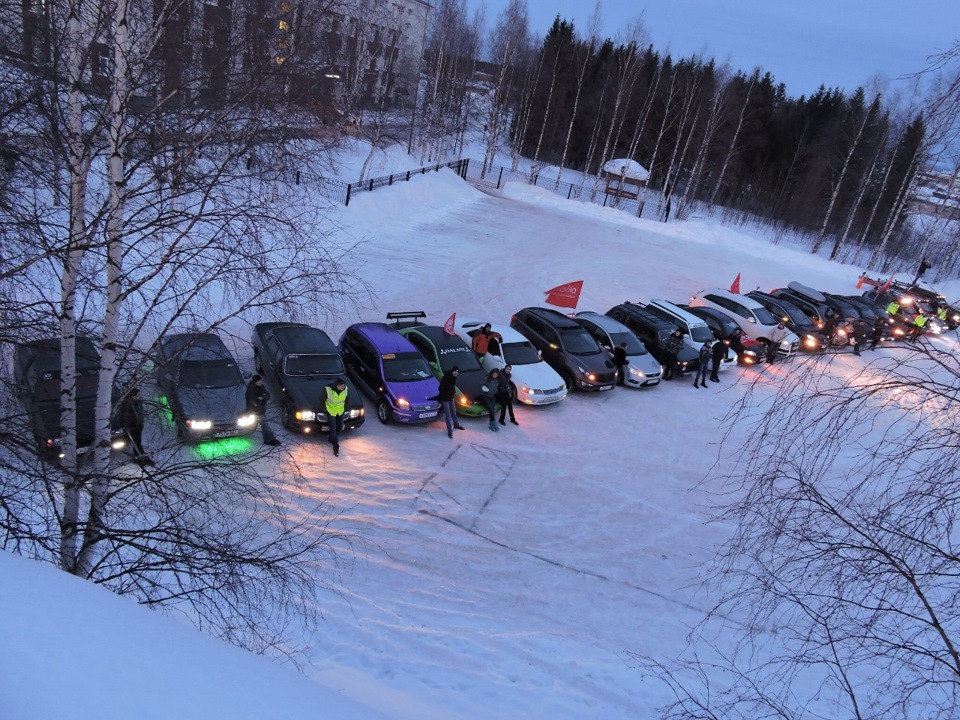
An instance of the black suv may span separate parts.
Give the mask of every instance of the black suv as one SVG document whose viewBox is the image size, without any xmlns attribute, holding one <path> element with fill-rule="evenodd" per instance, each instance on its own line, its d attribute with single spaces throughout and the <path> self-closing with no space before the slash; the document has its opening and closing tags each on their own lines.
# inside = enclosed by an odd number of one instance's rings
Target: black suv
<svg viewBox="0 0 960 720">
<path fill-rule="evenodd" d="M 568 390 L 577 389 L 587 391 L 611 390 L 616 385 L 617 375 L 610 356 L 584 328 L 574 320 L 555 310 L 530 306 L 519 311 L 511 318 L 510 325 L 528 339 L 541 354 L 544 360 L 560 374 Z"/>
<path fill-rule="evenodd" d="M 634 303 L 626 302 L 609 309 L 605 314 L 617 320 L 628 327 L 640 340 L 661 364 L 667 363 L 668 359 L 664 346 L 669 336 L 679 329 L 677 325 L 658 316 Z M 698 352 L 685 344 L 677 355 L 677 372 L 683 374 L 695 371 L 699 366 Z"/>
<path fill-rule="evenodd" d="M 14 355 L 14 377 L 17 393 L 28 415 L 35 441 L 41 454 L 55 458 L 59 456 L 62 438 L 61 417 L 61 347 L 59 337 L 32 341 L 17 345 Z M 95 410 L 98 386 L 98 376 L 101 360 L 96 348 L 89 338 L 77 337 L 75 350 L 76 378 L 75 388 L 77 417 L 76 436 L 78 454 L 83 454 L 91 448 L 95 435 Z M 126 446 L 125 433 L 115 420 L 112 425 L 114 450 Z M 113 396 L 119 396 L 118 390 L 114 387 Z"/>
<path fill-rule="evenodd" d="M 252 343 L 257 372 L 276 381 L 280 391 L 281 416 L 284 427 L 308 434 L 317 431 L 329 431 L 329 424 L 325 409 L 326 386 L 337 380 L 343 380 L 348 389 L 344 425 L 345 429 L 354 429 L 363 424 L 365 418 L 362 398 L 347 376 L 338 348 L 329 336 L 323 331 L 305 324 L 288 322 L 259 323 L 253 328 Z"/>
<path fill-rule="evenodd" d="M 807 352 L 817 353 L 825 351 L 829 343 L 829 339 L 802 309 L 785 297 L 778 297 L 759 291 L 752 291 L 745 294 L 758 302 L 800 338 L 800 349 Z"/>
</svg>

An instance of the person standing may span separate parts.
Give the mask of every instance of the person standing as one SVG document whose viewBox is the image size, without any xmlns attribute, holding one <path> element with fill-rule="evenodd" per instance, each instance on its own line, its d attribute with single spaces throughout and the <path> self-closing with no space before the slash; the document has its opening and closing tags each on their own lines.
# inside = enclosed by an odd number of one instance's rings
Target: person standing
<svg viewBox="0 0 960 720">
<path fill-rule="evenodd" d="M 453 429 L 464 429 L 457 420 L 455 404 L 456 386 L 456 381 L 459 374 L 459 366 L 455 366 L 444 372 L 439 382 L 439 389 L 436 399 L 440 402 L 442 407 L 447 430 L 448 437 L 452 439 L 453 435 Z"/>
<path fill-rule="evenodd" d="M 492 338 L 495 342 L 495 346 L 498 351 L 502 338 L 498 333 L 492 332 L 492 327 L 490 323 L 486 323 L 472 340 L 472 348 L 476 354 L 482 358 L 486 354 L 490 351 L 490 344 Z"/>
<path fill-rule="evenodd" d="M 708 340 L 700 348 L 698 357 L 699 361 L 699 365 L 695 375 L 695 379 L 693 385 L 695 388 L 699 387 L 706 388 L 706 382 L 707 374 L 712 356 L 712 342 Z"/>
<path fill-rule="evenodd" d="M 628 361 L 627 356 L 627 342 L 621 342 L 613 351 L 612 361 L 617 370 L 618 376 L 617 384 L 621 386 L 625 384 Z"/>
<path fill-rule="evenodd" d="M 144 410 L 139 388 L 133 387 L 122 400 L 118 413 L 120 422 L 131 442 L 134 461 L 147 465 L 153 465 L 154 463 L 144 450 L 142 443 L 142 436 L 144 425 Z"/>
<path fill-rule="evenodd" d="M 767 361 L 770 365 L 774 364 L 782 343 L 787 336 L 789 331 L 785 327 L 784 323 L 780 322 L 773 331 L 770 332 L 770 344 L 768 350 L 768 354 Z"/>
<path fill-rule="evenodd" d="M 876 350 L 879 343 L 883 340 L 886 328 L 886 323 L 884 318 L 878 318 L 874 323 L 870 337 L 870 341 L 869 350 Z"/>
<path fill-rule="evenodd" d="M 499 385 L 500 370 L 496 368 L 489 371 L 481 387 L 481 399 L 489 413 L 489 428 L 493 431 L 500 430 L 495 417 L 495 399 Z"/>
<path fill-rule="evenodd" d="M 727 346 L 721 341 L 717 340 L 713 345 L 712 349 L 711 366 L 711 373 L 710 380 L 713 382 L 720 382 L 718 372 L 723 362 L 727 355 Z"/>
<path fill-rule="evenodd" d="M 512 377 L 512 366 L 508 364 L 500 372 L 498 380 L 498 388 L 496 399 L 500 402 L 501 406 L 499 421 L 499 425 L 505 425 L 505 417 L 509 412 L 510 422 L 515 425 L 519 425 L 515 418 L 513 404 Z"/>
<path fill-rule="evenodd" d="M 266 416 L 267 405 L 270 395 L 263 383 L 263 378 L 258 374 L 254 374 L 246 390 L 246 401 L 247 411 L 258 415 L 264 443 L 271 446 L 278 446 L 282 443 L 276 439 L 267 421 Z"/>
<path fill-rule="evenodd" d="M 339 456 L 339 436 L 344 428 L 346 399 L 348 394 L 348 389 L 344 378 L 337 378 L 334 382 L 325 386 L 325 408 L 329 427 L 328 442 L 332 443 L 334 456 Z"/>
<path fill-rule="evenodd" d="M 684 344 L 682 330 L 678 327 L 667 339 L 664 343 L 663 347 L 666 357 L 663 380 L 672 380 L 676 369 L 677 361 L 677 357 Z"/>
</svg>

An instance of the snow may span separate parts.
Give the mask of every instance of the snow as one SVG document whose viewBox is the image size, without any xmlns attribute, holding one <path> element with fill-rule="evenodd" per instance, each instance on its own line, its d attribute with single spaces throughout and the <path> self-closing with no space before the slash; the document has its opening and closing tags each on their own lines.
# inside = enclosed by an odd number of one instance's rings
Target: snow
<svg viewBox="0 0 960 720">
<path fill-rule="evenodd" d="M 721 420 L 751 382 L 761 396 L 809 358 L 763 370 L 732 368 L 718 385 L 695 391 L 690 377 L 649 389 L 571 396 L 554 406 L 517 409 L 519 424 L 490 433 L 485 420 L 464 420 L 467 429 L 448 440 L 442 422 L 413 427 L 379 424 L 367 399 L 368 423 L 344 439 L 339 459 L 323 441 L 286 435 L 275 472 L 295 462 L 309 480 L 289 492 L 322 500 L 340 512 L 338 529 L 353 535 L 354 549 L 337 578 L 317 574 L 338 591 L 324 596 L 302 676 L 280 663 L 249 656 L 162 616 L 37 563 L 0 553 L 0 716 L 7 720 L 39 720 L 67 713 L 107 720 L 163 718 L 388 718 L 410 720 L 603 718 L 613 720 L 653 717 L 669 691 L 636 668 L 634 656 L 675 657 L 712 603 L 699 584 L 730 528 L 709 521 L 724 490 L 718 478 L 751 431 L 748 422 L 738 422 L 725 434 Z M 585 280 L 578 310 L 605 311 L 616 302 L 661 298 L 683 302 L 705 286 L 726 286 L 741 272 L 743 290 L 776 288 L 796 279 L 817 288 L 852 293 L 861 268 L 835 264 L 786 243 L 773 244 L 763 229 L 704 221 L 657 223 L 591 204 L 567 201 L 540 188 L 510 183 L 499 193 L 479 193 L 446 169 L 355 197 L 348 208 L 326 209 L 342 243 L 360 242 L 355 272 L 375 290 L 366 305 L 346 307 L 333 323 L 314 318 L 334 338 L 353 322 L 383 319 L 388 311 L 422 309 L 439 325 L 452 313 L 506 323 L 520 307 L 543 304 L 545 291 L 565 281 Z M 899 351 L 887 348 L 863 359 L 844 354 L 822 359 L 840 379 Z M 396 158 L 384 157 L 375 166 L 395 170 Z M 250 324 L 277 317 L 245 317 Z"/>
<path fill-rule="evenodd" d="M 649 171 L 637 162 L 631 159 L 614 159 L 606 162 L 602 168 L 604 172 L 618 175 L 623 174 L 625 178 L 643 181 L 649 180 Z"/>
</svg>

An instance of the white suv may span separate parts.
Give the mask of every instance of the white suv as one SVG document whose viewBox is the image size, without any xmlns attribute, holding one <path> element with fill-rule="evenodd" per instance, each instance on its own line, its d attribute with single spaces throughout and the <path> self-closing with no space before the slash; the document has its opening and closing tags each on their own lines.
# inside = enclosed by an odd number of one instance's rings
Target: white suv
<svg viewBox="0 0 960 720">
<path fill-rule="evenodd" d="M 698 293 L 691 298 L 690 306 L 711 307 L 723 312 L 737 322 L 743 333 L 753 339 L 762 342 L 767 346 L 768 357 L 772 357 L 772 351 L 776 349 L 778 357 L 794 357 L 799 349 L 799 337 L 780 325 L 779 321 L 764 307 L 754 299 L 718 288 L 709 288 Z"/>
<path fill-rule="evenodd" d="M 715 337 L 712 330 L 703 319 L 685 310 L 674 303 L 660 299 L 652 299 L 645 307 L 650 312 L 679 326 L 683 332 L 685 343 L 698 352 L 706 341 L 714 341 Z M 735 354 L 727 353 L 721 364 L 721 369 L 725 368 L 731 362 L 735 363 L 737 359 Z"/>
</svg>

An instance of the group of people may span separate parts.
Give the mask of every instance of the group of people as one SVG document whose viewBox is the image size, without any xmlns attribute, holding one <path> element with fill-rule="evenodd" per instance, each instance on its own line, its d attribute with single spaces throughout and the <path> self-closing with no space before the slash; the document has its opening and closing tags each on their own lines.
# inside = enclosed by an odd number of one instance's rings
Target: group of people
<svg viewBox="0 0 960 720">
<path fill-rule="evenodd" d="M 727 354 L 727 346 L 724 342 L 707 340 L 699 350 L 699 367 L 694 382 L 694 387 L 706 387 L 706 378 L 709 370 L 711 382 L 720 382 L 718 372 Z M 666 357 L 664 364 L 663 380 L 672 380 L 676 372 L 678 355 L 684 345 L 683 332 L 678 327 L 665 341 L 663 347 Z M 622 342 L 613 351 L 612 361 L 617 371 L 618 378 L 617 385 L 624 385 L 629 362 L 627 354 L 627 342 Z"/>
</svg>

